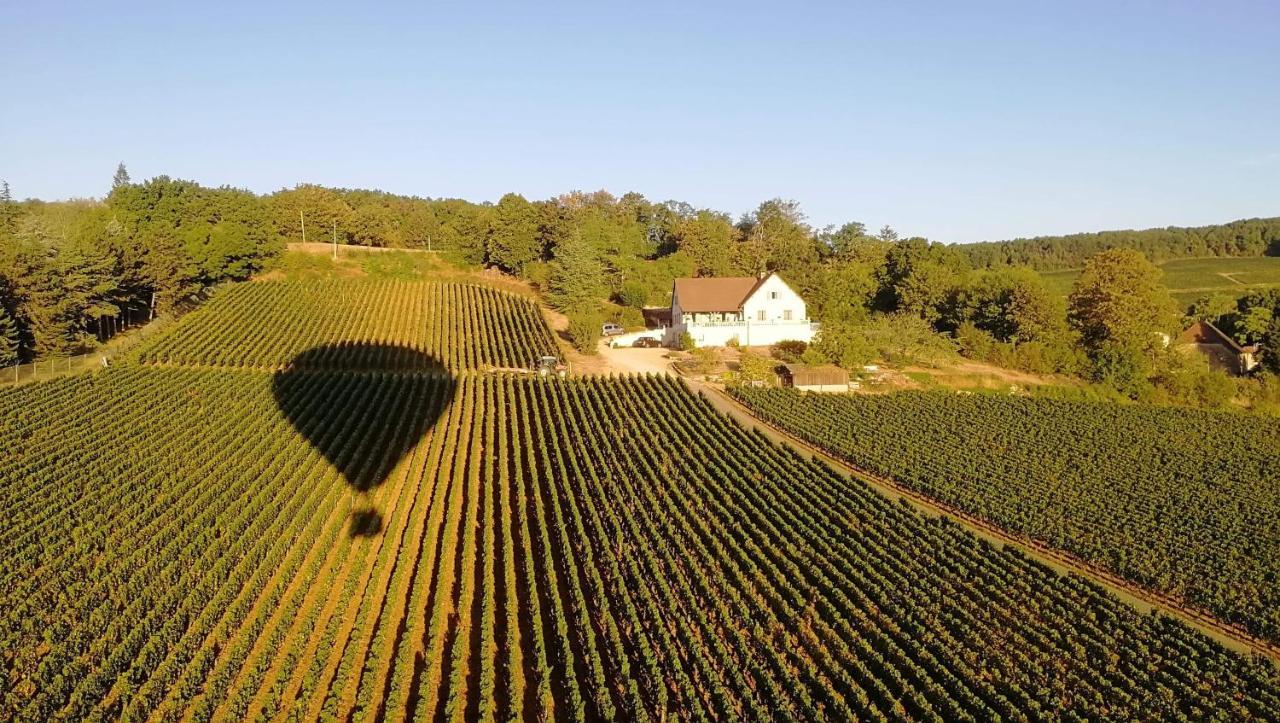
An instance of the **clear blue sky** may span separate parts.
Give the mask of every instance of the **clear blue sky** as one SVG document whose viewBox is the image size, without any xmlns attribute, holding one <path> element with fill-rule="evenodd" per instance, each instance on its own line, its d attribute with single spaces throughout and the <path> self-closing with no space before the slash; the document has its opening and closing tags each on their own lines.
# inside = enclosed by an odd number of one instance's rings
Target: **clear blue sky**
<svg viewBox="0 0 1280 723">
<path fill-rule="evenodd" d="M 19 197 L 103 196 L 117 161 L 125 161 L 135 180 L 160 174 L 268 192 L 301 182 L 490 201 L 514 190 L 534 200 L 569 190 L 639 191 L 655 201 L 673 198 L 738 214 L 775 195 L 798 200 L 815 226 L 854 220 L 950 242 L 1099 229 L 1196 224 L 1280 213 L 1280 2 L 1196 2 L 822 3 L 686 2 L 307 4 L 196 2 L 138 4 L 5 1 L 0 18 L 0 61 L 5 71 L 0 115 L 0 174 Z"/>
</svg>

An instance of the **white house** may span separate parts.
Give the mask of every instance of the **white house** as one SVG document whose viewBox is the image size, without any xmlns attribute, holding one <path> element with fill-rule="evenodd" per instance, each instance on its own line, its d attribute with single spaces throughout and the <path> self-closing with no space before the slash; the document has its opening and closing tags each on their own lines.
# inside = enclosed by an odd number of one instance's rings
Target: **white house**
<svg viewBox="0 0 1280 723">
<path fill-rule="evenodd" d="M 814 331 L 803 299 L 775 273 L 760 277 L 685 278 L 675 280 L 672 296 L 670 322 L 666 341 L 670 346 L 678 343 L 681 333 L 688 331 L 697 346 L 723 346 L 734 340 L 744 346 L 764 346 L 787 340 L 811 341 Z"/>
</svg>

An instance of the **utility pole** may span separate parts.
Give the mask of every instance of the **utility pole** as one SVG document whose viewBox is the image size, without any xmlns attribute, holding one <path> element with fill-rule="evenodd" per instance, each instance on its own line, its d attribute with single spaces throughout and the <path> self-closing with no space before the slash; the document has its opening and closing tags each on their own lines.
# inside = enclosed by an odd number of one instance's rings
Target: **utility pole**
<svg viewBox="0 0 1280 723">
<path fill-rule="evenodd" d="M 333 260 L 337 261 L 338 255 L 337 241 L 336 230 L 336 217 L 333 223 Z"/>
<path fill-rule="evenodd" d="M 432 240 L 430 235 L 427 236 L 428 246 L 428 248 L 429 254 L 432 250 Z"/>
<path fill-rule="evenodd" d="M 306 243 L 305 228 L 305 219 L 301 208 L 299 212 L 301 226 L 302 236 L 302 241 L 304 245 Z"/>
</svg>

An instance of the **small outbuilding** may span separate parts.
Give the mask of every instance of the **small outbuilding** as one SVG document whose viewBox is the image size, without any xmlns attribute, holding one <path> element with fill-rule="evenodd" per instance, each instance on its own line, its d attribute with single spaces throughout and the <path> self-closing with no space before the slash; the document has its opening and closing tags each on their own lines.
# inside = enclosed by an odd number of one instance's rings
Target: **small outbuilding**
<svg viewBox="0 0 1280 723">
<path fill-rule="evenodd" d="M 832 393 L 841 393 L 849 391 L 849 376 L 847 371 L 838 367 L 831 365 L 812 366 L 800 364 L 785 364 L 779 370 L 782 385 L 804 391 Z"/>
<path fill-rule="evenodd" d="M 1196 322 L 1182 332 L 1177 341 L 1178 347 L 1189 352 L 1197 353 L 1206 358 L 1210 367 L 1235 375 L 1245 375 L 1258 366 L 1258 349 L 1257 345 L 1241 346 L 1211 323 L 1202 320 Z"/>
</svg>

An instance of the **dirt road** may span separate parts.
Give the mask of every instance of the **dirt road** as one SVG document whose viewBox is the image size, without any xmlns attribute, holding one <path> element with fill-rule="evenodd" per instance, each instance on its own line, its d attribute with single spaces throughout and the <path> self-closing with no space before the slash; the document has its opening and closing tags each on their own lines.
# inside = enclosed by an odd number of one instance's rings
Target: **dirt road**
<svg viewBox="0 0 1280 723">
<path fill-rule="evenodd" d="M 609 347 L 607 341 L 602 340 L 599 345 L 599 355 L 604 362 L 601 368 L 602 372 L 674 374 L 667 356 L 671 352 L 664 348 L 635 348 L 631 347 L 613 348 Z"/>
</svg>

